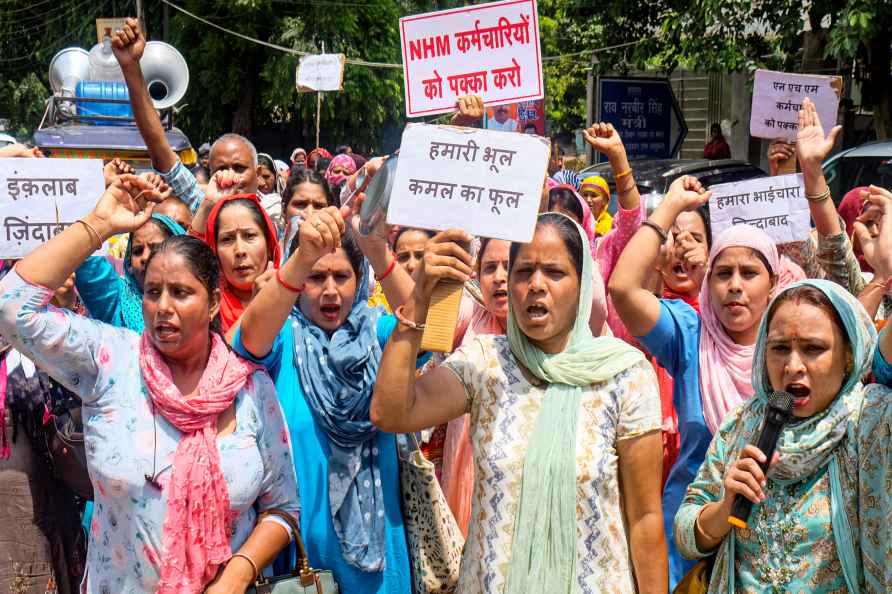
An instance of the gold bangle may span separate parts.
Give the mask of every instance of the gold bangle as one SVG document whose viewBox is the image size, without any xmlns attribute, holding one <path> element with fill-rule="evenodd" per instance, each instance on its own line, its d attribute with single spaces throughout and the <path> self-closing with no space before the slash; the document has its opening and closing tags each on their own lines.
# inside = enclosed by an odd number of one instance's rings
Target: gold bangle
<svg viewBox="0 0 892 594">
<path fill-rule="evenodd" d="M 829 185 L 824 191 L 816 195 L 812 195 L 806 194 L 805 197 L 809 202 L 816 203 L 822 202 L 826 200 L 831 197 L 831 191 Z"/>
<path fill-rule="evenodd" d="M 615 181 L 617 181 L 626 176 L 632 175 L 633 170 L 630 168 L 614 176 Z"/>
<path fill-rule="evenodd" d="M 76 222 L 80 223 L 84 226 L 88 233 L 91 237 L 91 248 L 92 246 L 92 239 L 95 237 L 97 241 L 97 247 L 93 251 L 98 250 L 102 245 L 102 241 L 101 237 L 98 233 L 95 228 L 83 219 L 78 219 Z"/>
<path fill-rule="evenodd" d="M 244 559 L 249 562 L 252 568 L 253 572 L 253 576 L 251 580 L 252 585 L 256 581 L 259 576 L 259 571 L 257 565 L 254 560 L 247 555 L 243 553 L 238 552 L 231 556 L 230 561 L 234 558 L 238 557 Z"/>
</svg>

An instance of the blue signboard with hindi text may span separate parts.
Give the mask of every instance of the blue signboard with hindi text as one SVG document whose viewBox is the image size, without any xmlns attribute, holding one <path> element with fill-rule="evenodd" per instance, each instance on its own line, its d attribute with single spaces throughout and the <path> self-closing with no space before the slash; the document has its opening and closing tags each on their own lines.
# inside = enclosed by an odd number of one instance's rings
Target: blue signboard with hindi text
<svg viewBox="0 0 892 594">
<path fill-rule="evenodd" d="M 687 127 L 675 97 L 669 80 L 660 78 L 627 78 L 599 77 L 594 108 L 595 122 L 611 123 L 621 136 L 629 158 L 671 158 L 676 155 L 687 133 Z"/>
</svg>

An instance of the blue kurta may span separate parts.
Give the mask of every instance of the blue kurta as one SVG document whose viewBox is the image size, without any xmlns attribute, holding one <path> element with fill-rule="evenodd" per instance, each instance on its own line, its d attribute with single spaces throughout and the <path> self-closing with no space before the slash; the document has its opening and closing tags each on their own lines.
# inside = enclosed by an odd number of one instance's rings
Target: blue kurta
<svg viewBox="0 0 892 594">
<path fill-rule="evenodd" d="M 677 413 L 680 439 L 680 453 L 666 481 L 662 500 L 665 529 L 669 553 L 670 592 L 695 562 L 684 559 L 677 549 L 674 537 L 674 519 L 688 486 L 692 482 L 705 458 L 712 436 L 706 424 L 702 405 L 699 375 L 699 348 L 701 321 L 698 313 L 688 304 L 680 300 L 661 299 L 661 310 L 660 317 L 653 329 L 638 339 L 657 360 L 658 364 L 667 370 L 674 380 L 673 401 Z"/>
<path fill-rule="evenodd" d="M 394 434 L 378 432 L 376 441 L 385 512 L 385 564 L 383 572 L 367 573 L 349 564 L 343 558 L 339 539 L 335 532 L 330 510 L 328 480 L 329 438 L 317 424 L 305 399 L 298 373 L 293 360 L 293 325 L 290 319 L 285 323 L 268 355 L 259 359 L 250 355 L 243 345 L 239 329 L 232 344 L 236 352 L 266 367 L 273 378 L 292 439 L 294 457 L 298 479 L 298 491 L 301 509 L 301 531 L 311 566 L 318 568 L 332 570 L 341 592 L 369 594 L 405 594 L 411 591 L 410 563 L 402 514 L 396 439 Z M 395 317 L 385 316 L 379 320 L 377 332 L 379 343 L 383 347 L 396 325 Z"/>
</svg>

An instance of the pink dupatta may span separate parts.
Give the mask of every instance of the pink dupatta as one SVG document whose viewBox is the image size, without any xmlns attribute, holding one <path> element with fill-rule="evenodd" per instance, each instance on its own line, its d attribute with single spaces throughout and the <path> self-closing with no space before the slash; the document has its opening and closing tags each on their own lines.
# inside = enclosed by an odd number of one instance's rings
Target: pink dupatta
<svg viewBox="0 0 892 594">
<path fill-rule="evenodd" d="M 749 225 L 735 225 L 722 233 L 715 241 L 710 252 L 706 278 L 701 287 L 699 298 L 702 322 L 699 347 L 701 398 L 705 420 L 710 431 L 715 435 L 725 415 L 739 404 L 749 399 L 754 393 L 751 381 L 752 365 L 755 345 L 738 345 L 730 338 L 721 323 L 710 299 L 708 278 L 715 259 L 721 252 L 730 247 L 746 247 L 757 251 L 765 257 L 773 273 L 777 275 L 777 282 L 768 300 L 791 283 L 806 276 L 801 268 L 787 258 L 780 258 L 773 240 L 761 230 Z"/>
<path fill-rule="evenodd" d="M 207 366 L 200 380 L 194 397 L 185 399 L 174 383 L 170 368 L 144 332 L 140 345 L 139 363 L 147 389 L 154 406 L 182 435 L 174 455 L 171 478 L 167 495 L 167 508 L 163 528 L 160 576 L 157 594 L 200 594 L 216 575 L 220 566 L 231 557 L 230 542 L 231 524 L 228 488 L 221 470 L 219 450 L 216 443 L 218 415 L 231 406 L 237 393 L 248 383 L 251 374 L 260 368 L 242 359 L 229 349 L 218 334 L 211 333 L 211 350 Z"/>
</svg>

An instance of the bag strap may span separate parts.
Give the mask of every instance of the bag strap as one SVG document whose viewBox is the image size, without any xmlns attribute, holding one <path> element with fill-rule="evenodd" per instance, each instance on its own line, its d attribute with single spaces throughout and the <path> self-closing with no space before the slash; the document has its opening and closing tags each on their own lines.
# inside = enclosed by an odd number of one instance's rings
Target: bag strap
<svg viewBox="0 0 892 594">
<path fill-rule="evenodd" d="M 295 565 L 291 572 L 294 575 L 299 577 L 301 585 L 305 587 L 313 585 L 317 585 L 317 592 L 320 588 L 320 584 L 317 576 L 315 572 L 310 566 L 304 543 L 302 539 L 299 525 L 292 515 L 284 510 L 279 508 L 271 508 L 262 512 L 257 519 L 258 524 L 264 518 L 270 516 L 276 516 L 284 521 L 288 524 L 292 531 L 297 551 L 297 557 Z"/>
</svg>

